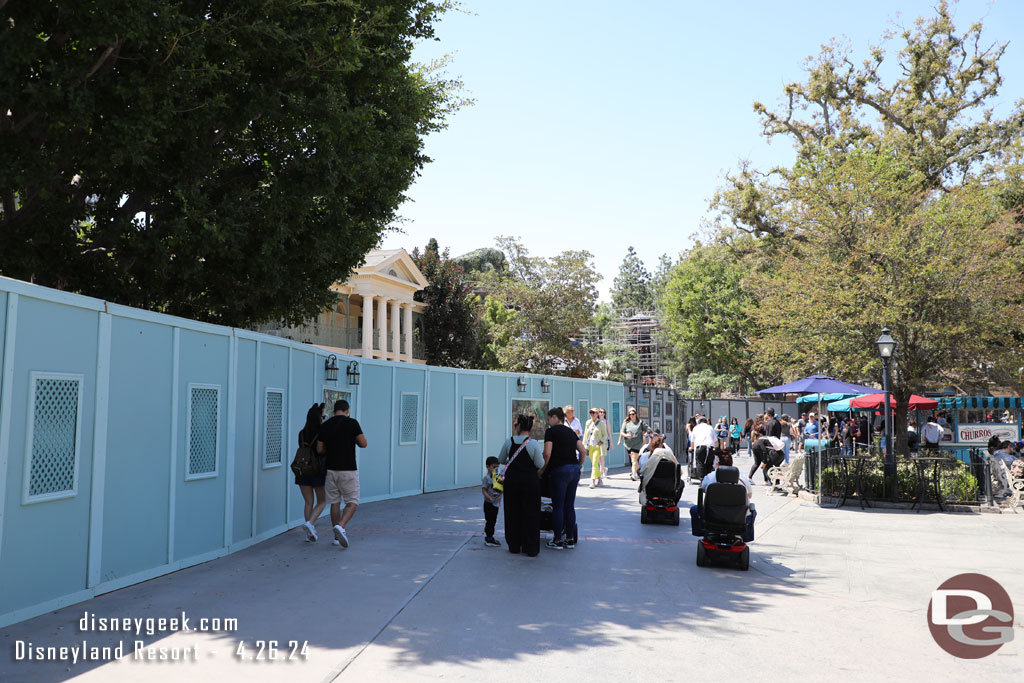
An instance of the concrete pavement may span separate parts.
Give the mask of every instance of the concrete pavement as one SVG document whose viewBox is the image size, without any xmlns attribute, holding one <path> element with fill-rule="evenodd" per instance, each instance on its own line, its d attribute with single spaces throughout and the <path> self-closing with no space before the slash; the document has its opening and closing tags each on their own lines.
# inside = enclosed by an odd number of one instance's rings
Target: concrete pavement
<svg viewBox="0 0 1024 683">
<path fill-rule="evenodd" d="M 727 568 L 698 568 L 687 514 L 680 527 L 640 525 L 635 485 L 620 471 L 605 488 L 579 490 L 580 545 L 573 551 L 548 551 L 532 559 L 483 546 L 479 490 L 463 490 L 363 505 L 350 527 L 351 548 L 332 547 L 326 518 L 318 524 L 321 541 L 308 545 L 297 529 L 234 555 L 134 586 L 0 630 L 0 681 L 42 681 L 231 680 L 360 681 L 586 679 L 597 681 L 703 680 L 792 680 L 794 676 L 852 680 L 910 679 L 989 680 L 1023 674 L 1024 626 L 1024 515 L 974 515 L 821 508 L 793 497 L 766 496 L 762 486 L 755 493 L 759 514 L 749 573 Z M 1016 640 L 985 660 L 955 660 L 931 641 L 925 617 L 931 591 L 950 576 L 967 571 L 983 572 L 999 581 L 1016 602 Z M 103 617 L 171 617 L 184 611 L 195 629 L 202 618 L 238 619 L 236 632 L 166 632 L 151 636 L 77 631 L 84 611 Z M 13 661 L 18 639 L 38 646 L 124 644 L 129 656 L 118 662 Z M 171 652 L 196 647 L 197 662 L 141 662 L 130 655 L 134 640 Z M 253 660 L 260 642 L 277 641 L 276 660 Z M 696 500 L 695 487 L 686 487 L 684 503 Z"/>
</svg>

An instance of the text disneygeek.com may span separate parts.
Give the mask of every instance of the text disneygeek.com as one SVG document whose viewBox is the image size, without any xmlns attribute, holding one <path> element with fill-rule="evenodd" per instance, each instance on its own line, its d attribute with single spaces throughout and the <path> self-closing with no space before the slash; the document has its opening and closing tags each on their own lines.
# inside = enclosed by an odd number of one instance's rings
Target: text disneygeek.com
<svg viewBox="0 0 1024 683">
<path fill-rule="evenodd" d="M 23 640 L 14 640 L 14 661 L 65 662 L 75 663 L 82 662 L 111 661 L 127 658 L 136 661 L 197 662 L 204 656 L 216 656 L 220 652 L 208 644 L 203 646 L 196 644 L 176 646 L 165 646 L 149 644 L 138 638 L 173 633 L 230 633 L 238 631 L 238 620 L 234 618 L 207 617 L 193 618 L 183 612 L 172 617 L 146 618 L 118 617 L 101 617 L 86 611 L 77 624 L 79 633 L 127 634 L 136 638 L 127 643 L 123 641 L 114 644 L 90 645 L 86 638 L 75 644 L 50 645 Z M 305 660 L 308 656 L 308 641 L 234 640 L 229 643 L 228 654 L 239 661 L 288 661 Z"/>
</svg>

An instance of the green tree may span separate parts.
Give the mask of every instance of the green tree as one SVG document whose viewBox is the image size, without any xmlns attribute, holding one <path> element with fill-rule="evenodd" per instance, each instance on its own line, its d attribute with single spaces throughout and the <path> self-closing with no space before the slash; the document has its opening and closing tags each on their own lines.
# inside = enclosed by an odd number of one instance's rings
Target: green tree
<svg viewBox="0 0 1024 683">
<path fill-rule="evenodd" d="M 753 310 L 761 332 L 753 345 L 757 363 L 801 373 L 819 369 L 856 379 L 880 379 L 880 364 L 873 343 L 885 324 L 900 345 L 893 361 L 893 393 L 897 406 L 894 422 L 897 448 L 905 449 L 907 406 L 911 393 L 923 391 L 931 381 L 958 383 L 973 366 L 988 365 L 1007 337 L 1006 325 L 1022 313 L 1014 301 L 1020 288 L 1006 286 L 1022 254 L 1015 242 L 1019 228 L 1000 209 L 993 189 L 976 182 L 937 193 L 929 189 L 930 179 L 893 152 L 868 148 L 839 152 L 824 150 L 794 167 L 790 189 L 793 211 L 786 221 L 806 237 L 778 258 L 772 271 L 752 279 L 762 304 Z"/>
<path fill-rule="evenodd" d="M 668 254 L 662 254 L 659 258 L 657 267 L 651 278 L 650 289 L 654 303 L 655 308 L 659 307 L 661 294 L 665 289 L 670 279 L 675 264 Z"/>
<path fill-rule="evenodd" d="M 879 378 L 873 343 L 882 325 L 888 323 L 901 346 L 895 378 L 897 448 L 903 448 L 909 392 L 941 378 L 963 378 L 979 366 L 988 366 L 992 355 L 1013 356 L 1014 336 L 1003 332 L 1008 320 L 1019 319 L 1020 305 L 1005 294 L 1020 291 L 1019 255 L 1020 229 L 1009 220 L 996 188 L 1013 189 L 992 167 L 1024 133 L 1024 108 L 1019 104 L 1002 120 L 991 108 L 1002 81 L 998 66 L 1007 45 L 986 46 L 980 22 L 960 33 L 954 25 L 946 2 L 940 2 L 934 15 L 900 30 L 894 70 L 887 67 L 891 53 L 880 47 L 871 48 L 869 58 L 856 64 L 849 47 L 832 42 L 809 62 L 806 81 L 785 86 L 782 106 L 773 111 L 755 102 L 766 136 L 790 138 L 797 152 L 796 165 L 763 173 L 744 163 L 714 198 L 719 234 L 749 232 L 762 263 L 743 282 L 757 294 L 753 363 L 762 373 L 792 376 L 810 370 L 830 370 L 851 378 Z M 882 74 L 897 74 L 890 82 Z"/>
<path fill-rule="evenodd" d="M 102 0 L 90 3 L 42 0 L 0 4 L 0 238 L 0 270 L 4 275 L 174 314 L 237 326 L 279 318 L 293 323 L 313 316 L 334 300 L 328 286 L 347 277 L 394 219 L 405 190 L 428 159 L 423 152 L 423 136 L 443 126 L 446 115 L 459 104 L 456 83 L 443 79 L 438 65 L 413 65 L 409 59 L 415 43 L 433 38 L 435 21 L 451 6 L 446 0 L 327 0 L 320 2 L 228 0 L 223 3 Z"/>
<path fill-rule="evenodd" d="M 503 309 L 512 313 L 497 315 L 486 314 L 497 364 L 503 370 L 513 372 L 528 372 L 590 378 L 598 369 L 599 346 L 585 343 L 582 332 L 592 324 L 597 300 L 596 285 L 600 278 L 592 262 L 592 255 L 585 251 L 565 251 L 552 258 L 531 257 L 525 247 L 515 238 L 501 236 L 496 240 L 500 250 L 506 255 L 509 271 L 486 273 L 484 281 L 488 293 L 487 311 Z"/>
<path fill-rule="evenodd" d="M 508 346 L 513 332 L 517 327 L 516 323 L 511 319 L 516 315 L 516 311 L 508 307 L 498 299 L 488 296 L 482 301 L 481 323 L 482 327 L 480 351 L 481 360 L 480 364 L 483 369 L 499 371 L 503 369 L 499 356 L 500 350 Z"/>
<path fill-rule="evenodd" d="M 601 347 L 601 355 L 599 362 L 606 379 L 610 381 L 626 382 L 626 370 L 634 370 L 638 367 L 640 358 L 636 348 L 622 343 L 612 341 L 603 343 Z"/>
<path fill-rule="evenodd" d="M 687 376 L 687 387 L 683 394 L 688 398 L 704 400 L 710 398 L 717 398 L 723 393 L 736 388 L 740 378 L 733 374 L 719 374 L 710 369 L 705 369 L 697 372 L 691 373 Z"/>
<path fill-rule="evenodd" d="M 480 351 L 478 347 L 480 335 L 479 300 L 472 292 L 464 271 L 449 255 L 448 250 L 440 251 L 436 239 L 431 239 L 423 253 L 417 247 L 412 253 L 412 258 L 430 284 L 415 295 L 416 300 L 426 304 L 423 322 L 424 345 L 428 364 L 441 366 L 465 368 L 474 367 L 479 359 Z"/>
<path fill-rule="evenodd" d="M 475 276 L 478 274 L 495 271 L 501 271 L 506 268 L 505 257 L 499 250 L 491 248 L 480 248 L 454 258 L 454 260 L 465 269 L 468 275 Z"/>
<path fill-rule="evenodd" d="M 612 305 L 619 311 L 650 311 L 654 305 L 654 299 L 651 287 L 651 276 L 632 246 L 629 246 L 611 290 Z"/>
<path fill-rule="evenodd" d="M 684 362 L 683 367 L 675 368 L 673 373 L 685 377 L 689 368 L 740 376 L 753 386 L 765 386 L 763 376 L 753 361 L 751 340 L 758 330 L 758 325 L 751 316 L 759 303 L 744 282 L 752 270 L 751 262 L 741 251 L 723 242 L 704 244 L 699 242 L 683 256 L 673 269 L 660 298 L 665 339 L 688 359 L 700 359 L 695 365 Z"/>
</svg>

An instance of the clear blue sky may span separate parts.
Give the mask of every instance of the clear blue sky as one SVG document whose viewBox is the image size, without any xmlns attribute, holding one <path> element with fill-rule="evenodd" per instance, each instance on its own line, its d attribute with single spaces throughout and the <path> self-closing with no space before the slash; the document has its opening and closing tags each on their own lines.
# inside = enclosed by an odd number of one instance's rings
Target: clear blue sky
<svg viewBox="0 0 1024 683">
<path fill-rule="evenodd" d="M 438 26 L 439 42 L 424 44 L 416 53 L 421 62 L 451 51 L 455 56 L 448 73 L 461 76 L 476 103 L 453 116 L 447 130 L 428 137 L 426 151 L 435 160 L 424 169 L 401 210 L 404 233 L 386 236 L 385 248 L 422 246 L 433 236 L 454 255 L 494 244 L 494 235 L 519 235 L 533 254 L 547 256 L 568 248 L 590 250 L 604 279 L 599 287 L 604 300 L 628 245 L 633 245 L 652 270 L 662 252 L 674 256 L 690 246 L 724 173 L 746 158 L 763 167 L 791 159 L 792 147 L 780 139 L 769 145 L 762 136 L 752 105 L 756 99 L 774 107 L 786 83 L 803 78 L 803 61 L 833 37 L 847 37 L 859 62 L 895 18 L 909 26 L 917 16 L 931 13 L 934 2 L 862 0 L 858 2 L 653 2 L 464 0 L 463 7 L 474 14 L 450 14 Z M 1004 77 L 1000 110 L 1024 96 L 1024 1 L 963 0 L 952 7 L 961 30 L 983 17 L 989 41 L 1012 41 L 1001 64 Z"/>
</svg>

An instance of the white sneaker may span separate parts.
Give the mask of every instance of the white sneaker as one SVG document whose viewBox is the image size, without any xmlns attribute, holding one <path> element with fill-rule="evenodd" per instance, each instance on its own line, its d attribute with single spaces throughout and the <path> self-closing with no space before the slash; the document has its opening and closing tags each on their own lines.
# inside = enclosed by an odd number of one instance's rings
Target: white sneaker
<svg viewBox="0 0 1024 683">
<path fill-rule="evenodd" d="M 306 521 L 304 525 L 306 532 L 306 538 L 307 542 L 314 542 L 318 540 L 318 536 L 314 527 L 310 522 Z"/>
<path fill-rule="evenodd" d="M 596 486 L 598 487 L 602 487 L 603 485 L 603 480 L 600 478 L 596 480 Z"/>
<path fill-rule="evenodd" d="M 594 489 L 596 486 L 595 480 L 591 480 L 589 487 L 590 489 Z"/>
<path fill-rule="evenodd" d="M 347 548 L 349 545 L 348 539 L 345 531 L 340 525 L 336 525 L 333 527 L 335 539 L 335 542 L 345 548 Z"/>
</svg>

